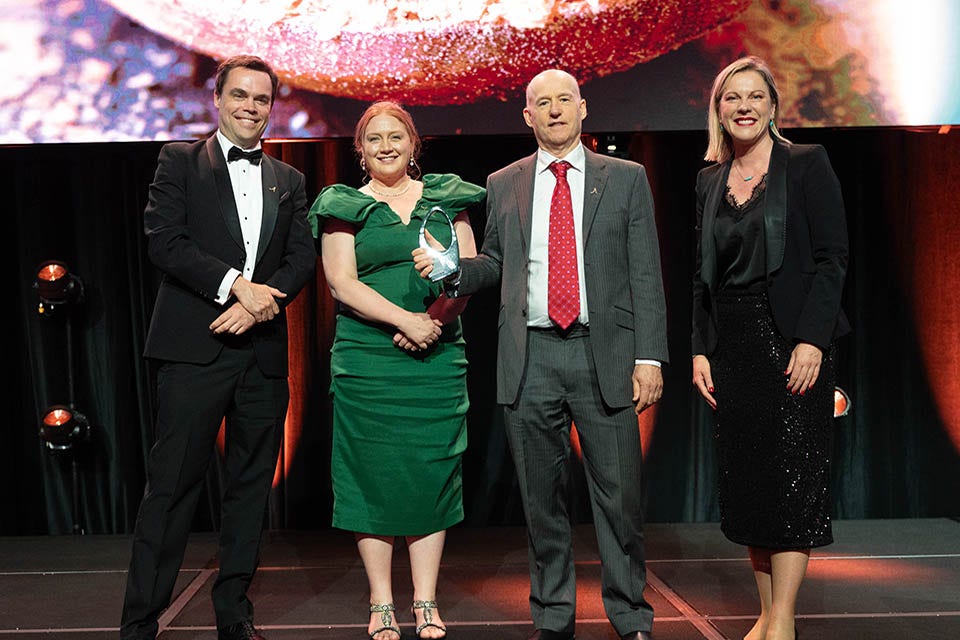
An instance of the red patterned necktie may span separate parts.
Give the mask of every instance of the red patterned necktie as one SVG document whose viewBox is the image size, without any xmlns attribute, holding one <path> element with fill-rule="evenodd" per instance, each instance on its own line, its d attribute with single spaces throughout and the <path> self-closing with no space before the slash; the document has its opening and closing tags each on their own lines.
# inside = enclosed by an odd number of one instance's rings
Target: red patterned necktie
<svg viewBox="0 0 960 640">
<path fill-rule="evenodd" d="M 567 172 L 571 165 L 565 161 L 552 162 L 549 168 L 556 177 L 556 185 L 551 199 L 548 247 L 548 312 L 550 319 L 563 329 L 567 329 L 578 317 L 580 309 L 576 241 L 573 212 L 570 189 L 566 177 Z"/>
</svg>

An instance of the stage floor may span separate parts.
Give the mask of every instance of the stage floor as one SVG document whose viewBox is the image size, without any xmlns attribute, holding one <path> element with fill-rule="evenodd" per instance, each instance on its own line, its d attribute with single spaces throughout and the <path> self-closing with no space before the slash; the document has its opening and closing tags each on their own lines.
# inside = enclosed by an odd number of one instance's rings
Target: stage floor
<svg viewBox="0 0 960 640">
<path fill-rule="evenodd" d="M 803 640 L 951 640 L 960 638 L 960 522 L 950 519 L 840 521 L 833 524 L 836 543 L 814 553 L 798 604 L 798 626 Z M 129 551 L 127 536 L 0 537 L 0 635 L 26 639 L 88 640 L 116 637 Z M 258 627 L 272 640 L 359 640 L 366 637 L 367 586 L 350 534 L 333 530 L 318 532 L 270 532 L 265 539 L 261 569 L 251 587 Z M 752 625 L 756 612 L 756 593 L 745 549 L 725 541 L 716 524 L 651 524 L 647 526 L 648 598 L 655 610 L 654 640 L 740 639 Z M 524 529 L 511 527 L 478 529 L 455 528 L 450 531 L 437 593 L 452 640 L 525 640 L 532 631 L 527 602 L 528 576 Z M 216 539 L 212 533 L 192 536 L 173 602 L 161 620 L 162 640 L 217 640 L 209 591 L 215 576 Z M 605 619 L 599 594 L 599 567 L 592 527 L 579 526 L 574 539 L 578 581 L 578 640 L 616 640 L 616 635 Z M 406 551 L 399 544 L 395 556 L 394 591 L 398 609 L 408 608 L 412 593 Z M 399 611 L 405 640 L 414 637 L 411 614 Z"/>
</svg>

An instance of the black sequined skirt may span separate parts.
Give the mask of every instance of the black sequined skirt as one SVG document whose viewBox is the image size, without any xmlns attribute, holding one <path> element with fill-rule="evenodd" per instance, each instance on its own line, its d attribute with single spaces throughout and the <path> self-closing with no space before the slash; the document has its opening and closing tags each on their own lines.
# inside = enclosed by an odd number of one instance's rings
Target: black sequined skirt
<svg viewBox="0 0 960 640">
<path fill-rule="evenodd" d="M 711 361 L 717 408 L 716 440 L 719 466 L 718 491 L 722 530 L 728 539 L 739 544 L 772 549 L 802 549 L 827 545 L 833 541 L 830 516 L 829 471 L 833 428 L 834 348 L 825 354 L 817 381 L 803 396 L 791 394 L 786 388 L 785 372 L 794 346 L 776 330 L 765 293 L 753 294 L 721 292 L 716 301 L 719 342 Z"/>
</svg>

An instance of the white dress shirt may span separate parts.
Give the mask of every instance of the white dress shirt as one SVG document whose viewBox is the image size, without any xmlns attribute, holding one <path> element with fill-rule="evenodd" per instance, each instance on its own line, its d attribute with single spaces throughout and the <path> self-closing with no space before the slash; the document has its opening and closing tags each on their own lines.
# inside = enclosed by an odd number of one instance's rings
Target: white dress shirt
<svg viewBox="0 0 960 640">
<path fill-rule="evenodd" d="M 583 211 L 585 176 L 585 154 L 582 144 L 578 144 L 566 157 L 557 158 L 540 148 L 537 153 L 533 199 L 528 275 L 528 327 L 548 328 L 554 325 L 548 314 L 548 246 L 550 207 L 556 179 L 549 167 L 555 161 L 564 160 L 571 164 L 566 176 L 570 190 L 573 211 L 577 254 L 577 264 L 580 304 L 579 323 L 589 326 L 589 313 L 586 294 L 583 253 Z M 636 359 L 634 364 L 662 365 L 658 360 Z"/>
<path fill-rule="evenodd" d="M 252 281 L 259 243 L 262 221 L 263 198 L 262 189 L 262 164 L 253 164 L 242 158 L 227 164 L 240 224 L 244 244 L 245 260 L 242 273 L 234 268 L 229 269 L 220 286 L 217 299 L 218 304 L 225 304 L 229 298 L 232 285 L 238 276 L 242 275 L 248 280 Z M 231 147 L 236 146 L 218 130 L 216 135 L 225 159 Z M 259 142 L 254 149 L 260 148 Z"/>
<path fill-rule="evenodd" d="M 529 258 L 528 301 L 528 326 L 544 328 L 551 327 L 553 323 L 549 317 L 548 308 L 548 275 L 549 271 L 548 248 L 550 209 L 556 178 L 549 166 L 555 161 L 564 160 L 572 165 L 565 176 L 569 185 L 573 211 L 576 244 L 580 307 L 578 322 L 589 325 L 589 314 L 587 305 L 583 261 L 583 232 L 582 228 L 584 189 L 585 156 L 582 144 L 578 144 L 565 158 L 557 158 L 542 149 L 538 149 L 534 187 Z"/>
</svg>

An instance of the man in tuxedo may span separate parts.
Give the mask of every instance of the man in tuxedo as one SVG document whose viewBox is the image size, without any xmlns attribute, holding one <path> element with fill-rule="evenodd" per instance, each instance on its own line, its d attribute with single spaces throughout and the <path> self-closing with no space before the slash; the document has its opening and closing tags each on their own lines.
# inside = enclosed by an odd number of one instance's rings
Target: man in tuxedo
<svg viewBox="0 0 960 640">
<path fill-rule="evenodd" d="M 278 77 L 262 59 L 246 55 L 225 60 L 218 69 L 214 94 L 219 126 L 216 135 L 194 143 L 171 143 L 162 148 L 144 216 L 149 258 L 163 274 L 143 354 L 158 364 L 156 438 L 147 462 L 147 483 L 136 520 L 120 634 L 124 640 L 156 638 L 159 614 L 169 605 L 197 503 L 221 422 L 225 419 L 225 485 L 221 501 L 219 571 L 212 594 L 220 640 L 262 639 L 253 625 L 253 606 L 246 594 L 258 562 L 261 535 L 289 398 L 287 379 L 287 331 L 284 309 L 315 272 L 316 252 L 306 218 L 305 176 L 292 167 L 262 154 L 260 143 L 277 93 Z"/>
<path fill-rule="evenodd" d="M 523 116 L 538 142 L 539 151 L 489 176 L 487 184 L 487 224 L 481 252 L 476 258 L 463 260 L 460 273 L 446 284 L 449 295 L 467 295 L 501 282 L 497 379 L 499 404 L 503 405 L 509 443 L 516 466 L 528 530 L 531 614 L 539 640 L 566 640 L 575 637 L 575 578 L 566 492 L 569 470 L 571 421 L 575 423 L 583 453 L 602 568 L 602 596 L 607 616 L 622 639 L 649 638 L 654 611 L 644 598 L 645 570 L 641 484 L 642 459 L 637 414 L 659 400 L 662 392 L 661 364 L 667 361 L 665 305 L 651 192 L 642 165 L 589 152 L 581 143 L 581 123 L 588 113 L 576 80 L 566 72 L 548 69 L 529 82 Z M 414 251 L 415 267 L 426 277 L 433 263 L 423 250 Z"/>
</svg>

